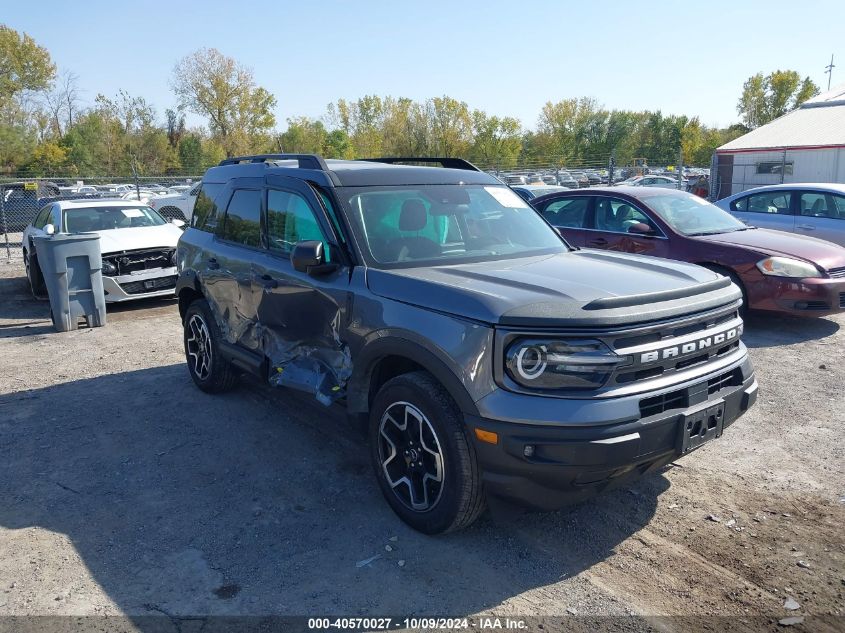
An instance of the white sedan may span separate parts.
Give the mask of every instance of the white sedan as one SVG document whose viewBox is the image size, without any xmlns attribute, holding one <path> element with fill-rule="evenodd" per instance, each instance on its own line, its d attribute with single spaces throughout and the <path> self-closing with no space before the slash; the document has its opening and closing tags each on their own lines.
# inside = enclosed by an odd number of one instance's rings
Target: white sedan
<svg viewBox="0 0 845 633">
<path fill-rule="evenodd" d="M 678 182 L 677 178 L 662 176 L 646 175 L 644 176 L 639 176 L 617 183 L 619 185 L 645 187 L 658 187 L 678 189 Z M 686 190 L 686 182 L 682 181 L 683 189 Z"/>
<path fill-rule="evenodd" d="M 25 230 L 22 237 L 23 255 L 32 292 L 36 297 L 45 295 L 44 279 L 38 264 L 33 237 L 58 233 L 81 233 L 94 232 L 99 234 L 102 257 L 102 271 L 106 302 L 116 302 L 153 297 L 173 297 L 177 277 L 176 262 L 176 246 L 182 231 L 183 222 L 176 220 L 169 222 L 144 203 L 120 200 L 98 200 L 83 199 L 57 201 L 44 206 L 33 221 Z"/>
</svg>

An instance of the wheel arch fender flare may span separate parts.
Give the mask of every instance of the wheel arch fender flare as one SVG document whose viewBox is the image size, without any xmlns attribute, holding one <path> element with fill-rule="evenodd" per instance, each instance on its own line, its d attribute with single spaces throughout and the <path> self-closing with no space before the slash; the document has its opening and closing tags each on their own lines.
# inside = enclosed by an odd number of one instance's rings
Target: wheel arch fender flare
<svg viewBox="0 0 845 633">
<path fill-rule="evenodd" d="M 380 361 L 387 357 L 401 357 L 410 360 L 434 376 L 447 391 L 463 413 L 470 415 L 479 415 L 474 401 L 458 376 L 457 369 L 447 356 L 434 347 L 426 347 L 421 342 L 417 342 L 403 336 L 390 335 L 376 337 L 362 347 L 355 361 L 352 374 L 347 385 L 347 407 L 350 413 L 366 413 L 369 409 L 369 393 L 374 371 Z"/>
<path fill-rule="evenodd" d="M 186 300 L 187 297 L 203 296 L 203 294 L 200 281 L 195 270 L 188 269 L 180 272 L 177 279 L 174 291 L 175 295 L 179 300 L 179 307 L 180 317 L 184 318 L 186 312 L 190 301 Z"/>
</svg>

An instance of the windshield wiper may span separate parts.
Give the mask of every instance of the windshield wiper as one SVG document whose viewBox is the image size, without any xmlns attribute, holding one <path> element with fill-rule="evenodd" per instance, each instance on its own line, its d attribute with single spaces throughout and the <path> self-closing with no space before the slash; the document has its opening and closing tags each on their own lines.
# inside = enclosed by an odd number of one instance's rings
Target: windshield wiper
<svg viewBox="0 0 845 633">
<path fill-rule="evenodd" d="M 755 228 L 753 227 L 746 227 L 744 228 L 739 228 L 727 230 L 719 230 L 707 231 L 692 233 L 688 233 L 687 236 L 705 236 L 716 235 L 735 232 L 746 230 L 749 228 Z"/>
</svg>

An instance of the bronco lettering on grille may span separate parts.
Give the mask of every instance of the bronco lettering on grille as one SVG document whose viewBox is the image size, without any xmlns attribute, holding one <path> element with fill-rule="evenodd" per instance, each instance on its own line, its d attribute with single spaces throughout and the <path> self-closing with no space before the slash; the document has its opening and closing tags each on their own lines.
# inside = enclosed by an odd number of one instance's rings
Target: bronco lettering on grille
<svg viewBox="0 0 845 633">
<path fill-rule="evenodd" d="M 640 359 L 641 364 L 651 363 L 672 358 L 685 356 L 703 350 L 716 346 L 719 346 L 737 339 L 741 333 L 741 325 L 719 333 L 682 344 L 648 352 L 641 354 Z"/>
</svg>

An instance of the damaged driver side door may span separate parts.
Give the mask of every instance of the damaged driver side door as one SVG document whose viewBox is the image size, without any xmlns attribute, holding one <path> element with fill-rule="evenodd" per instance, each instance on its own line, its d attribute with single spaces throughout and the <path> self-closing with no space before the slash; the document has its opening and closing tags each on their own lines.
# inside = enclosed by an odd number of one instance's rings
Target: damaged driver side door
<svg viewBox="0 0 845 633">
<path fill-rule="evenodd" d="M 284 177 L 273 177 L 273 185 L 265 190 L 264 255 L 254 261 L 252 273 L 257 318 L 261 334 L 264 354 L 269 360 L 271 384 L 290 387 L 311 393 L 323 404 L 329 404 L 344 395 L 344 388 L 352 369 L 349 351 L 344 339 L 349 278 L 349 271 L 338 246 L 339 241 L 326 215 L 326 209 L 312 188 L 301 180 Z M 321 241 L 327 264 L 305 272 L 295 270 L 291 261 L 291 255 L 296 244 L 305 241 Z"/>
</svg>

